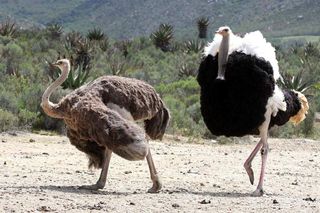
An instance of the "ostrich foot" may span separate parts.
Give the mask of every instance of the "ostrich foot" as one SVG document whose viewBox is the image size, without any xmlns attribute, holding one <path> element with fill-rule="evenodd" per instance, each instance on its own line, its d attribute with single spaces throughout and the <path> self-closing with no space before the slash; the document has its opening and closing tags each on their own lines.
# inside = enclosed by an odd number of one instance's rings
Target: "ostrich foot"
<svg viewBox="0 0 320 213">
<path fill-rule="evenodd" d="M 250 182 L 253 186 L 254 182 L 254 175 L 253 171 L 251 167 L 251 165 L 247 165 L 245 164 L 244 166 L 247 173 L 249 177 Z"/>
<path fill-rule="evenodd" d="M 148 190 L 148 193 L 158 193 L 162 187 L 162 184 L 160 180 L 158 180 L 160 179 L 156 180 L 153 182 L 153 186 Z"/>
<path fill-rule="evenodd" d="M 83 185 L 79 187 L 79 189 L 92 190 L 97 190 L 105 188 L 104 187 L 104 185 L 97 183 L 96 184 L 90 185 Z"/>
<path fill-rule="evenodd" d="M 257 197 L 263 196 L 264 194 L 264 190 L 261 188 L 262 189 L 258 188 L 252 193 L 252 196 Z"/>
</svg>

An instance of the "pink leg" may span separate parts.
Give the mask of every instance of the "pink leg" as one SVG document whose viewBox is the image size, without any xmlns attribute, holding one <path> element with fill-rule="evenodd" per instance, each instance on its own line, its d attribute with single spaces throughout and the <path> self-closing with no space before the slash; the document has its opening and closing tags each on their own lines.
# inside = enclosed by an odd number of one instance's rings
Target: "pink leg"
<svg viewBox="0 0 320 213">
<path fill-rule="evenodd" d="M 267 158 L 269 146 L 268 147 L 268 143 L 264 143 L 262 148 L 261 151 L 262 160 L 261 171 L 259 181 L 257 188 L 253 193 L 254 196 L 262 196 L 264 194 L 263 185 L 264 178 L 266 165 Z"/>
<path fill-rule="evenodd" d="M 267 157 L 269 149 L 268 142 L 267 144 L 268 133 L 268 129 L 270 121 L 271 115 L 271 110 L 269 109 L 268 108 L 266 114 L 265 112 L 265 116 L 266 120 L 265 121 L 259 129 L 260 131 L 261 140 L 263 145 L 262 146 L 261 152 L 262 162 L 260 175 L 259 182 L 257 188 L 253 193 L 254 196 L 262 196 L 264 193 L 263 188 L 263 184 L 265 172 Z"/>
<path fill-rule="evenodd" d="M 249 157 L 247 159 L 244 164 L 244 167 L 249 177 L 250 183 L 253 184 L 254 182 L 254 175 L 251 164 L 258 151 L 259 151 L 263 144 L 262 140 L 260 138 L 260 140 L 254 149 L 251 153 Z"/>
</svg>

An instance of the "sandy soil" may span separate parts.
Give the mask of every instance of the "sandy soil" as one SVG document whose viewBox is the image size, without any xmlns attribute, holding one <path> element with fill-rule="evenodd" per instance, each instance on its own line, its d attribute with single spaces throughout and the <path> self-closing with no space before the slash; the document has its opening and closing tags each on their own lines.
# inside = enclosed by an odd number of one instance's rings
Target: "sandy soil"
<svg viewBox="0 0 320 213">
<path fill-rule="evenodd" d="M 115 155 L 111 160 L 111 166 L 107 184 L 104 190 L 98 191 L 79 190 L 77 187 L 83 184 L 91 184 L 96 182 L 100 171 L 88 171 L 86 156 L 75 149 L 68 141 L 67 137 L 53 136 L 45 136 L 27 133 L 20 133 L 16 135 L 0 134 L 0 212 L 96 212 L 100 211 L 111 212 L 320 212 L 320 142 L 301 139 L 297 140 L 284 140 L 270 139 L 270 146 L 271 150 L 268 161 L 264 190 L 268 193 L 262 197 L 253 197 L 249 195 L 257 187 L 250 185 L 249 180 L 242 165 L 244 161 L 254 147 L 255 143 L 250 143 L 227 145 L 220 145 L 205 141 L 195 144 L 187 143 L 184 138 L 178 141 L 168 137 L 162 142 L 151 142 L 155 164 L 162 178 L 163 188 L 159 194 L 151 194 L 145 193 L 151 185 L 146 161 L 130 162 L 122 159 Z M 259 174 L 260 155 L 254 161 L 254 170 L 257 178 Z"/>
</svg>

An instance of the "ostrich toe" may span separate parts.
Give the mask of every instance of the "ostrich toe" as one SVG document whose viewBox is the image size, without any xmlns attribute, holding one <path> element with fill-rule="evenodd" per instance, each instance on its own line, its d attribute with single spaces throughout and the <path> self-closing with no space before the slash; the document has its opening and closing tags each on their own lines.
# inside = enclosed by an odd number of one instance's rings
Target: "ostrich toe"
<svg viewBox="0 0 320 213">
<path fill-rule="evenodd" d="M 148 191 L 148 193 L 157 193 L 161 190 L 162 186 L 162 184 L 159 178 L 157 180 L 153 181 L 153 185 Z"/>
<path fill-rule="evenodd" d="M 250 182 L 253 186 L 254 182 L 254 174 L 252 169 L 251 166 L 247 165 L 244 166 L 247 173 L 249 177 Z"/>
<path fill-rule="evenodd" d="M 90 185 L 83 185 L 79 187 L 79 189 L 92 190 L 97 190 L 105 188 L 104 187 L 104 185 L 97 183 L 96 184 Z"/>
<path fill-rule="evenodd" d="M 261 188 L 262 189 L 258 188 L 252 193 L 252 196 L 257 197 L 263 196 L 264 194 L 264 190 Z"/>
</svg>

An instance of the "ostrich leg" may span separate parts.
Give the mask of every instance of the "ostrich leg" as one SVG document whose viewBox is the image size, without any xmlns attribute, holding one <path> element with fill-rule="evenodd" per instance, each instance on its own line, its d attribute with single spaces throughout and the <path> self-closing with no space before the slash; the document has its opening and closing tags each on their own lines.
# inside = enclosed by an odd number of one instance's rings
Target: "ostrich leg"
<svg viewBox="0 0 320 213">
<path fill-rule="evenodd" d="M 266 118 L 265 122 L 259 127 L 262 144 L 261 153 L 262 160 L 260 176 L 259 181 L 257 188 L 253 193 L 253 196 L 261 196 L 264 194 L 263 187 L 264 176 L 265 172 L 267 157 L 269 149 L 269 146 L 267 141 L 268 135 L 268 129 L 271 117 L 271 112 L 270 108 L 267 108 L 267 112 L 265 114 L 265 118 Z"/>
<path fill-rule="evenodd" d="M 106 148 L 105 150 L 105 154 L 103 162 L 103 164 L 100 176 L 96 184 L 90 185 L 85 185 L 80 187 L 80 189 L 85 189 L 94 190 L 103 189 L 106 183 L 106 181 L 109 165 L 112 153 L 112 151 Z"/>
<path fill-rule="evenodd" d="M 162 188 L 162 184 L 159 177 L 158 176 L 154 163 L 152 157 L 151 152 L 149 147 L 148 153 L 146 157 L 149 168 L 151 179 L 153 183 L 153 186 L 147 191 L 150 193 L 157 193 Z"/>
<path fill-rule="evenodd" d="M 260 138 L 260 140 L 250 155 L 247 159 L 244 164 L 244 167 L 249 177 L 251 185 L 252 184 L 254 183 L 254 175 L 251 164 L 258 151 L 259 151 L 263 144 L 263 142 Z"/>
</svg>

